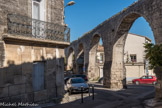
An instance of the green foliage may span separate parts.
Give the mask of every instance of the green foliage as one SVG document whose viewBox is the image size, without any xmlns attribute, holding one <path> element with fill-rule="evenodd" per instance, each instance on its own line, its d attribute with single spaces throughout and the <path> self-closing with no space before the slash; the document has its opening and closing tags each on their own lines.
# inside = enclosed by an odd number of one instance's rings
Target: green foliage
<svg viewBox="0 0 162 108">
<path fill-rule="evenodd" d="M 161 68 L 162 64 L 162 44 L 156 45 L 155 45 L 152 43 L 149 43 L 145 44 L 144 48 L 145 46 L 146 59 L 148 59 L 150 64 L 150 68 L 152 69 L 158 66 L 160 66 Z"/>
</svg>

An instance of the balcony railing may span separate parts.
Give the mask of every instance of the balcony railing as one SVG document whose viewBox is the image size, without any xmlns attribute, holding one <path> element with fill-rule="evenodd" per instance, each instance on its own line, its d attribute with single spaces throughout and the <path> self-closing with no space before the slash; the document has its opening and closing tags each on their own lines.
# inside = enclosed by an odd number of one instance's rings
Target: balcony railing
<svg viewBox="0 0 162 108">
<path fill-rule="evenodd" d="M 48 22 L 46 22 L 34 19 L 24 16 L 22 16 L 14 14 L 8 14 L 8 33 L 11 34 L 15 34 L 20 36 L 24 36 L 24 37 L 40 39 L 49 40 L 57 41 L 70 42 L 70 29 L 67 27 L 61 25 Z"/>
</svg>

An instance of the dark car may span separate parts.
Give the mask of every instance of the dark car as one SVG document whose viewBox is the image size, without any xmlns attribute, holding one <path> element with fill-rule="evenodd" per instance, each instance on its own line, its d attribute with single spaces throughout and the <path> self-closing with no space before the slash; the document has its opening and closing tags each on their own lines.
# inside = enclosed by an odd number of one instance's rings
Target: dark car
<svg viewBox="0 0 162 108">
<path fill-rule="evenodd" d="M 103 84 L 103 80 L 104 80 L 102 76 L 100 79 L 99 77 L 98 83 L 99 83 Z"/>
<path fill-rule="evenodd" d="M 84 79 L 86 81 L 88 81 L 88 77 L 85 75 L 81 75 L 77 74 L 79 75 L 73 75 L 73 77 L 80 77 Z"/>
<path fill-rule="evenodd" d="M 133 83 L 137 85 L 142 84 L 154 84 L 154 86 L 157 82 L 157 78 L 154 76 L 143 76 L 140 78 L 132 80 Z"/>
<path fill-rule="evenodd" d="M 74 78 L 69 78 L 69 80 L 67 82 L 67 90 L 69 93 L 70 94 L 74 92 L 80 92 L 81 90 L 82 89 L 84 93 L 85 92 L 88 92 L 89 90 L 89 86 L 85 81 L 83 78 L 79 77 L 72 77 Z M 81 88 L 83 87 L 83 89 Z"/>
</svg>

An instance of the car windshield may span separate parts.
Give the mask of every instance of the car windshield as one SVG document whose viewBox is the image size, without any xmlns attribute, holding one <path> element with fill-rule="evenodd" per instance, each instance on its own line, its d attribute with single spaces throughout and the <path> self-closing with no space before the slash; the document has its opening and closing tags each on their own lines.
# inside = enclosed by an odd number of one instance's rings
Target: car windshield
<svg viewBox="0 0 162 108">
<path fill-rule="evenodd" d="M 85 75 L 76 75 L 76 77 L 83 77 L 84 79 Z"/>
<path fill-rule="evenodd" d="M 78 79 L 72 79 L 71 82 L 74 83 L 84 83 L 84 80 L 80 78 Z"/>
</svg>

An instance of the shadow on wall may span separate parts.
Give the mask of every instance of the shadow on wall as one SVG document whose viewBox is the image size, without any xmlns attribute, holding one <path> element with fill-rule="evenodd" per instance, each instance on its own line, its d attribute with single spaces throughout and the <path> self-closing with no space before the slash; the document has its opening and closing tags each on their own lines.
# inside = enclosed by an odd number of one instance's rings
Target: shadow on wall
<svg viewBox="0 0 162 108">
<path fill-rule="evenodd" d="M 58 100 L 56 99 L 61 98 L 64 94 L 64 58 L 59 58 L 45 59 L 44 57 L 40 57 L 43 59 L 40 61 L 28 62 L 17 65 L 16 65 L 14 61 L 7 61 L 8 67 L 6 67 L 0 68 L 0 102 L 33 102 L 40 103 L 44 102 L 53 101 L 53 99 Z"/>
</svg>

